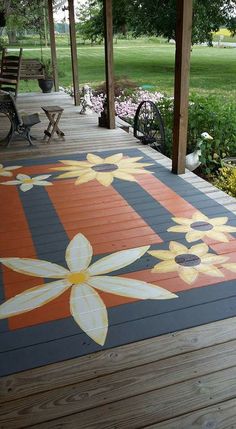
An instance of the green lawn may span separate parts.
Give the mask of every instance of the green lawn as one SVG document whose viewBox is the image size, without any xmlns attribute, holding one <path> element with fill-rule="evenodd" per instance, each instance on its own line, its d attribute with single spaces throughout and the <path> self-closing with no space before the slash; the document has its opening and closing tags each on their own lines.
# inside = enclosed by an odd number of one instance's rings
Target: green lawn
<svg viewBox="0 0 236 429">
<path fill-rule="evenodd" d="M 174 62 L 175 46 L 167 43 L 160 43 L 160 39 L 151 39 L 121 40 L 114 44 L 115 71 L 116 77 L 125 77 L 131 79 L 139 85 L 145 84 L 149 84 L 154 86 L 156 90 L 170 94 L 173 94 L 174 73 Z M 220 48 L 216 47 L 212 48 L 200 46 L 194 46 L 192 50 L 191 59 L 191 75 L 190 86 L 192 92 L 213 93 L 229 96 L 236 96 L 236 79 L 235 75 L 236 67 L 236 48 Z M 88 83 L 94 86 L 104 80 L 104 46 L 78 45 L 79 72 L 80 83 Z M 59 81 L 61 86 L 67 86 L 71 84 L 72 80 L 71 74 L 70 51 L 69 46 L 64 46 L 57 49 L 58 55 Z M 20 91 L 34 91 L 38 89 L 37 82 L 31 81 L 27 82 L 21 81 L 20 86 Z M 40 58 L 40 48 L 32 48 L 31 50 L 24 49 L 24 57 Z M 49 57 L 50 53 L 49 49 L 44 49 L 44 58 Z"/>
</svg>

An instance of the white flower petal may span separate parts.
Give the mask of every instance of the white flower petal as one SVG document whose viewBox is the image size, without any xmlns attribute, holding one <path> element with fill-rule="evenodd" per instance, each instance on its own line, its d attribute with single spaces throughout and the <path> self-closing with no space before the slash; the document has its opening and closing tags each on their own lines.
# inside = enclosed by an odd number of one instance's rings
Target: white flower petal
<svg viewBox="0 0 236 429">
<path fill-rule="evenodd" d="M 0 258 L 0 262 L 5 266 L 17 272 L 27 275 L 46 278 L 62 278 L 69 274 L 69 271 L 59 265 L 42 260 L 31 259 L 27 258 Z"/>
<path fill-rule="evenodd" d="M 3 168 L 6 170 L 10 170 L 8 171 L 13 170 L 23 167 L 21 166 L 10 166 Z"/>
<path fill-rule="evenodd" d="M 97 289 L 107 293 L 111 293 L 117 295 L 139 299 L 169 299 L 176 298 L 176 295 L 158 286 L 153 285 L 139 280 L 122 277 L 102 276 L 95 276 L 88 279 L 88 284 Z"/>
<path fill-rule="evenodd" d="M 21 181 L 27 180 L 31 179 L 31 177 L 25 174 L 23 174 L 21 173 L 17 175 L 16 178 Z"/>
<path fill-rule="evenodd" d="M 35 180 L 33 184 L 39 186 L 50 186 L 54 184 L 45 180 L 37 180 L 36 182 Z"/>
<path fill-rule="evenodd" d="M 11 177 L 13 174 L 9 171 L 1 171 L 0 169 L 0 176 Z"/>
<path fill-rule="evenodd" d="M 209 248 L 206 243 L 201 243 L 196 245 L 195 245 L 190 248 L 192 249 L 189 249 L 188 253 L 196 255 L 199 257 L 203 256 L 203 255 L 207 254 L 207 253 L 209 249 Z"/>
<path fill-rule="evenodd" d="M 18 180 L 11 180 L 13 181 L 9 181 L 1 183 L 0 184 L 3 185 L 17 185 L 22 183 Z"/>
<path fill-rule="evenodd" d="M 63 293 L 67 289 L 71 286 L 69 282 L 65 280 L 59 280 L 57 281 L 38 286 L 27 290 L 22 293 L 15 296 L 16 297 L 11 298 L 0 306 L 0 319 L 6 318 L 30 311 L 43 305 L 54 299 Z"/>
<path fill-rule="evenodd" d="M 74 285 L 71 292 L 70 305 L 71 313 L 75 320 L 84 332 L 97 343 L 100 345 L 104 345 L 107 333 L 108 327 L 108 320 L 107 311 L 104 303 L 97 292 L 92 288 L 89 285 L 83 284 L 79 285 Z"/>
<path fill-rule="evenodd" d="M 138 259 L 146 253 L 150 246 L 144 246 L 142 247 L 120 251 L 105 257 L 99 260 L 93 264 L 88 268 L 88 273 L 91 275 L 97 275 L 104 274 L 120 269 L 129 265 Z"/>
<path fill-rule="evenodd" d="M 32 189 L 34 184 L 32 183 L 24 183 L 20 185 L 20 187 L 21 191 L 25 192 L 31 189 Z"/>
<path fill-rule="evenodd" d="M 33 180 L 35 180 L 39 181 L 44 180 L 52 176 L 51 175 L 51 174 L 47 175 L 42 175 L 34 177 Z"/>
<path fill-rule="evenodd" d="M 84 235 L 79 233 L 72 239 L 68 246 L 66 250 L 66 254 L 65 258 L 69 269 L 73 272 L 79 272 L 86 269 L 89 265 L 93 254 L 93 250 L 91 245 Z"/>
</svg>

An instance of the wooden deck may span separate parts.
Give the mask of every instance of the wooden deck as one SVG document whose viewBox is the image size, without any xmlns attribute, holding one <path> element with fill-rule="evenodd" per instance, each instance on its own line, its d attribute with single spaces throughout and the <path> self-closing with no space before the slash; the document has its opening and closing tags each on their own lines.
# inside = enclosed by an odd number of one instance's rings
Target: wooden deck
<svg viewBox="0 0 236 429">
<path fill-rule="evenodd" d="M 80 357 L 3 377 L 0 381 L 0 428 L 5 429 L 36 428 L 43 429 L 142 429 L 236 429 L 236 316 L 223 320 L 165 335 L 93 353 Z M 151 149 L 140 146 L 134 138 L 120 129 L 110 131 L 98 128 L 96 115 L 81 116 L 69 97 L 63 94 L 45 95 L 28 95 L 19 96 L 19 107 L 26 112 L 40 111 L 40 105 L 59 105 L 65 108 L 60 126 L 66 135 L 65 141 L 54 141 L 49 145 L 37 142 L 38 147 L 33 149 L 27 148 L 25 142 L 13 143 L 11 148 L 0 150 L 0 159 L 4 161 L 51 156 L 73 153 L 117 149 L 139 148 L 143 153 L 168 169 L 171 161 Z M 212 199 L 236 214 L 236 200 L 229 197 L 193 174 L 188 172 L 182 178 Z M 42 135 L 47 121 L 42 111 L 41 116 L 42 123 L 35 127 L 33 134 L 39 139 Z M 235 294 L 232 294 L 231 308 L 235 307 Z M 216 298 L 215 305 L 220 304 L 220 300 Z"/>
</svg>

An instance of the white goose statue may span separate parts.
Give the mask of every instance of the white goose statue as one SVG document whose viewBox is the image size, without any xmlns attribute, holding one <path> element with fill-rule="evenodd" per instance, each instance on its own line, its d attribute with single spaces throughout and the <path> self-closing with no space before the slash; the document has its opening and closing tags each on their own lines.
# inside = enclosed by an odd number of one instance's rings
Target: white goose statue
<svg viewBox="0 0 236 429">
<path fill-rule="evenodd" d="M 203 132 L 201 135 L 201 139 L 198 144 L 194 152 L 191 153 L 186 156 L 186 158 L 185 165 L 188 170 L 193 171 L 198 167 L 199 167 L 201 163 L 200 159 L 201 151 L 201 147 L 202 143 L 206 140 L 213 140 L 213 136 L 212 138 L 207 132 Z"/>
</svg>

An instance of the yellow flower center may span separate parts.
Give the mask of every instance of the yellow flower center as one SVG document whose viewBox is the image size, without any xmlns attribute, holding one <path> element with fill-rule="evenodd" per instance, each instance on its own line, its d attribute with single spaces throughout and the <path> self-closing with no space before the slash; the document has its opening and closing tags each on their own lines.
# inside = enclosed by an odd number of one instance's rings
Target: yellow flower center
<svg viewBox="0 0 236 429">
<path fill-rule="evenodd" d="M 83 283 L 87 281 L 89 277 L 88 273 L 84 272 L 77 272 L 73 273 L 70 273 L 67 278 L 70 283 L 75 284 Z"/>
<path fill-rule="evenodd" d="M 29 179 L 25 179 L 24 178 L 23 183 L 32 183 L 33 181 L 34 180 L 30 178 Z"/>
</svg>

